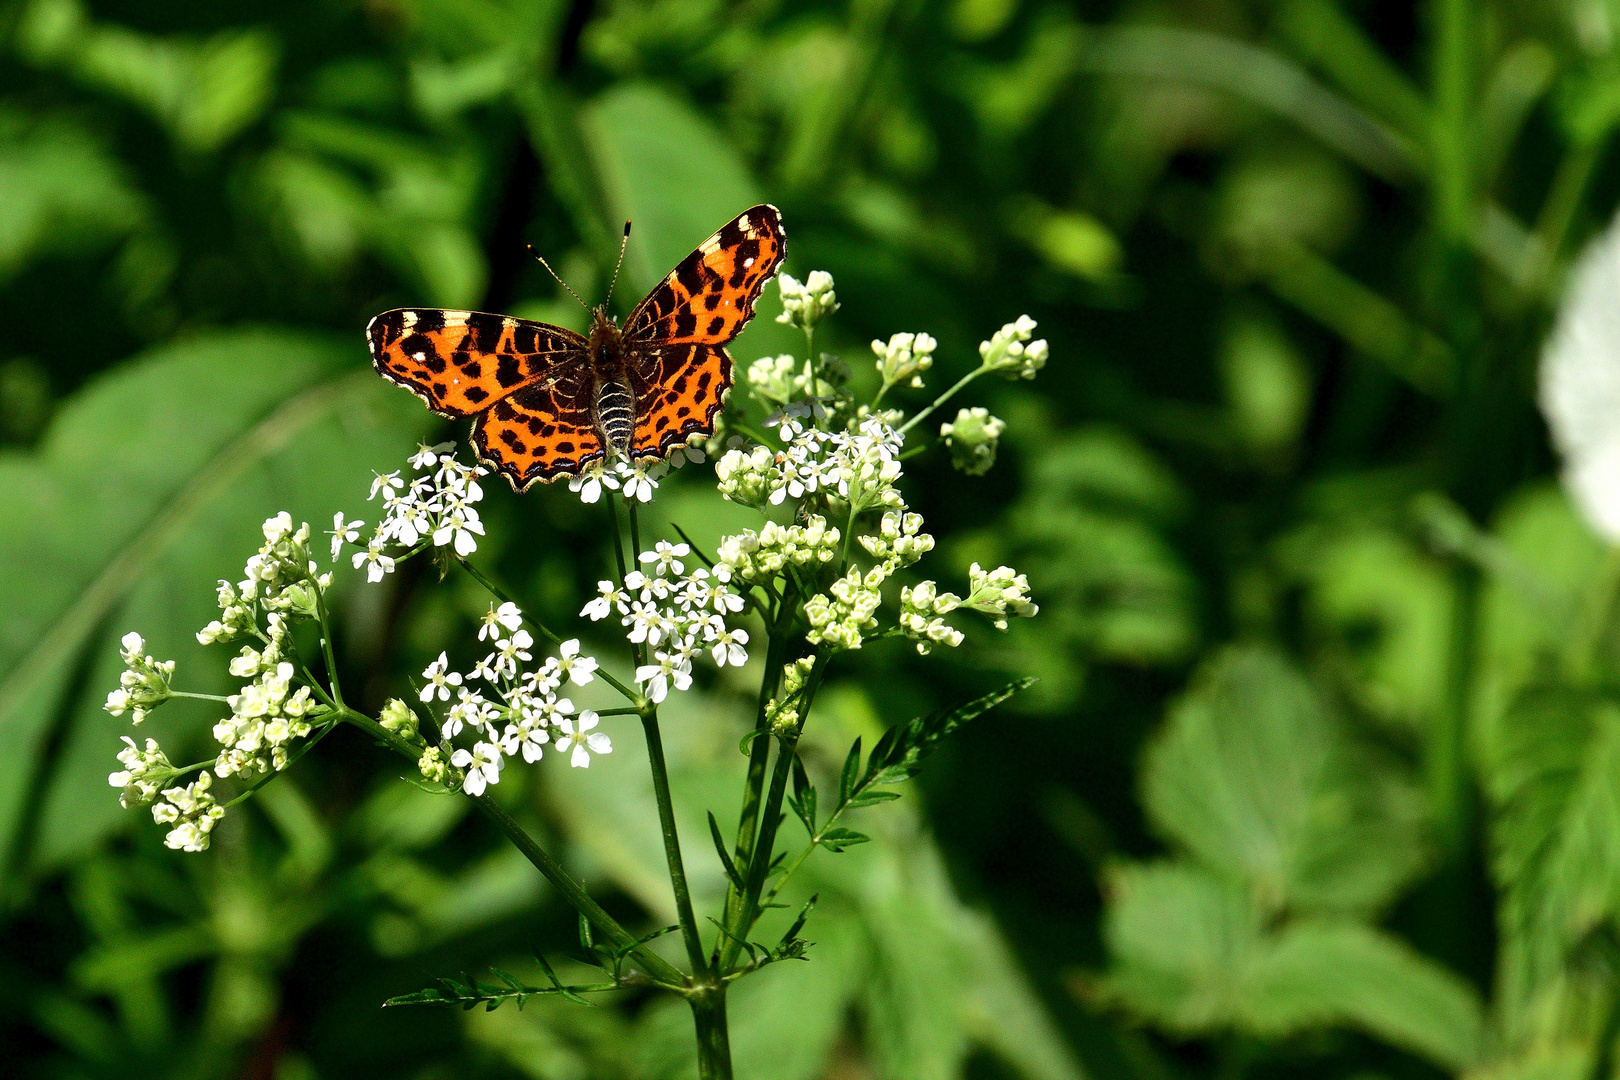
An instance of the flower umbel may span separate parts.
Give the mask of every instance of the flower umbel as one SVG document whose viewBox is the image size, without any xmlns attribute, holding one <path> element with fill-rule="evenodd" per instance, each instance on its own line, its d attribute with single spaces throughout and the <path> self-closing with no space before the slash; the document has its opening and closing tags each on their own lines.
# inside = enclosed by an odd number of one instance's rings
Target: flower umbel
<svg viewBox="0 0 1620 1080">
<path fill-rule="evenodd" d="M 131 711 L 131 724 L 139 725 L 153 709 L 171 697 L 170 683 L 175 669 L 175 661 L 157 661 L 145 652 L 145 643 L 140 634 L 131 631 L 121 639 L 120 655 L 125 665 L 125 670 L 120 677 L 120 686 L 109 694 L 104 709 L 113 716 L 121 716 L 126 711 Z"/>
</svg>

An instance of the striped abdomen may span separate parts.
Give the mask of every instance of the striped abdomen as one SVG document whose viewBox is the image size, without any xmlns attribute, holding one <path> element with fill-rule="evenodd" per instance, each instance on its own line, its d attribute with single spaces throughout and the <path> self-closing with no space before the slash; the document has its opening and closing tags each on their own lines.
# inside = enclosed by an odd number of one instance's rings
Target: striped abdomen
<svg viewBox="0 0 1620 1080">
<path fill-rule="evenodd" d="M 627 457 L 634 428 L 634 400 L 628 388 L 622 383 L 615 381 L 603 381 L 598 386 L 596 403 L 597 417 L 602 434 L 616 456 Z"/>
</svg>

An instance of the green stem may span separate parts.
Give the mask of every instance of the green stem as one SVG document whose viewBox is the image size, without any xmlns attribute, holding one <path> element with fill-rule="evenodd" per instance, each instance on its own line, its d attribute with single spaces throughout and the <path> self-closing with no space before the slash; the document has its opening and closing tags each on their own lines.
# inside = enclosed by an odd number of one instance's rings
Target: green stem
<svg viewBox="0 0 1620 1080">
<path fill-rule="evenodd" d="M 898 429 L 898 433 L 903 435 L 934 412 L 975 379 L 990 370 L 989 366 L 982 365 L 963 377 L 938 397 L 927 407 L 912 417 Z"/>
<path fill-rule="evenodd" d="M 228 698 L 224 696 L 171 690 L 167 692 L 169 697 L 209 701 L 228 704 Z"/>
<path fill-rule="evenodd" d="M 338 678 L 334 650 L 332 645 L 330 624 L 322 590 L 311 574 L 310 587 L 314 594 L 321 635 L 320 644 L 327 671 L 327 680 L 333 704 L 340 709 L 345 706 Z"/>
<path fill-rule="evenodd" d="M 642 717 L 667 862 L 680 925 L 694 973 L 700 977 L 707 975 L 707 966 L 691 900 L 674 814 L 667 767 L 655 707 L 649 707 Z"/>
<path fill-rule="evenodd" d="M 689 995 L 689 1001 L 693 1014 L 698 1044 L 698 1073 L 701 1080 L 732 1080 L 732 1071 L 724 985 L 717 985 Z"/>
<path fill-rule="evenodd" d="M 740 952 L 742 940 L 746 937 L 759 913 L 759 900 L 768 871 L 780 816 L 780 810 L 797 745 L 798 729 L 778 737 L 777 756 L 758 829 L 758 836 L 746 868 L 745 890 L 737 907 L 737 917 L 719 944 L 720 952 L 719 971 L 724 972 L 731 968 Z"/>
<path fill-rule="evenodd" d="M 548 853 L 496 802 L 487 795 L 469 796 L 483 813 L 493 821 L 520 851 L 564 897 L 568 902 L 619 948 L 631 947 L 630 952 L 656 982 L 671 989 L 685 991 L 690 981 L 680 970 L 643 945 L 637 945 L 635 937 L 594 901 L 580 884 Z M 344 707 L 340 713 L 341 719 L 361 729 L 414 763 L 419 759 L 421 748 L 384 727 L 369 716 Z"/>
<path fill-rule="evenodd" d="M 746 870 L 748 856 L 752 850 L 756 834 L 759 810 L 769 758 L 770 741 L 767 735 L 766 710 L 777 689 L 784 664 L 787 644 L 786 623 L 791 613 L 791 604 L 779 603 L 776 623 L 766 623 L 767 645 L 766 661 L 757 703 L 755 735 L 750 746 L 749 761 L 742 806 L 740 811 L 734 858 L 739 866 Z M 724 924 L 730 927 L 743 899 L 733 887 L 728 887 Z"/>
</svg>

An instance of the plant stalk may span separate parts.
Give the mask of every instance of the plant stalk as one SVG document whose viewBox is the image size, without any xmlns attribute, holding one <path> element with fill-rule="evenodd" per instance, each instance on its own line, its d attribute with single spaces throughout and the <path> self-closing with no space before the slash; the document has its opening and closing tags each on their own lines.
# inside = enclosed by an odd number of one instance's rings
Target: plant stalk
<svg viewBox="0 0 1620 1080">
<path fill-rule="evenodd" d="M 642 717 L 668 867 L 682 933 L 694 974 L 700 977 L 707 973 L 707 964 L 692 905 L 674 814 L 666 763 L 656 709 L 650 706 Z"/>
<path fill-rule="evenodd" d="M 700 1080 L 732 1080 L 732 1069 L 726 1008 L 726 986 L 722 984 L 704 988 L 687 995 L 693 1013 L 698 1045 L 698 1069 Z"/>
</svg>

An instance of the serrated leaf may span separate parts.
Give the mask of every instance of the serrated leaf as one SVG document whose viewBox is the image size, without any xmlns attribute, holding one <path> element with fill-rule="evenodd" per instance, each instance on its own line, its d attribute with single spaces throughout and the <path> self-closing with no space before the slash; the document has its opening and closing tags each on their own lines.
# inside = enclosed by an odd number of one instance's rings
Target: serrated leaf
<svg viewBox="0 0 1620 1080">
<path fill-rule="evenodd" d="M 1338 911 L 1367 910 L 1385 903 L 1422 868 L 1426 856 L 1421 797 L 1410 777 L 1391 759 L 1355 742 L 1304 676 L 1274 651 L 1245 647 L 1228 650 L 1207 663 L 1148 752 L 1143 775 L 1144 801 L 1156 825 L 1205 865 L 1246 882 L 1275 905 L 1301 910 Z"/>
<path fill-rule="evenodd" d="M 997 690 L 961 705 L 916 718 L 887 732 L 872 754 L 865 776 L 859 786 L 899 783 L 915 775 L 918 762 L 934 751 L 940 741 L 956 729 L 1037 682 L 1036 677 L 1025 677 L 1011 682 Z"/>
</svg>

